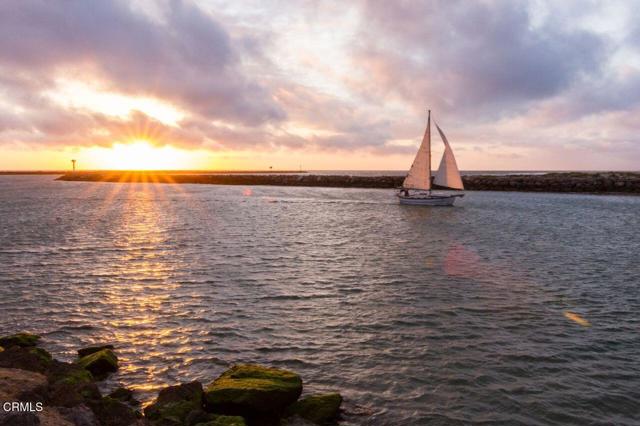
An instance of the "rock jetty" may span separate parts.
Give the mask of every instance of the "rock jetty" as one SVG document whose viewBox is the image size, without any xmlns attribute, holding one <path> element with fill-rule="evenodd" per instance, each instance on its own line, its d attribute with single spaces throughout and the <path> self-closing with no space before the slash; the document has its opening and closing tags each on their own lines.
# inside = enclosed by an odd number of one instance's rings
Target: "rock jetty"
<svg viewBox="0 0 640 426">
<path fill-rule="evenodd" d="M 136 400 L 134 391 L 120 386 L 104 397 L 96 384 L 118 368 L 117 348 L 109 344 L 79 349 L 77 361 L 69 363 L 56 360 L 45 350 L 38 346 L 41 337 L 27 333 L 19 333 L 0 338 L 0 426 L 264 426 L 307 426 L 336 424 L 341 414 L 342 395 L 335 393 L 308 395 L 300 399 L 303 389 L 303 379 L 294 372 L 262 365 L 240 364 L 230 368 L 206 386 L 197 381 L 170 386 L 161 390 L 153 402 L 142 409 Z"/>
<path fill-rule="evenodd" d="M 160 172 L 77 172 L 64 175 L 56 179 L 64 181 L 119 182 L 129 183 L 144 182 L 179 184 L 243 185 L 247 186 L 262 185 L 320 187 L 379 188 L 396 188 L 402 186 L 403 176 L 362 176 L 340 175 L 289 174 L 278 174 L 274 173 L 262 174 L 176 174 Z M 640 194 L 640 173 L 632 172 L 565 172 L 557 173 L 500 175 L 472 175 L 462 176 L 466 190 L 582 193 L 612 194 L 616 193 Z"/>
</svg>

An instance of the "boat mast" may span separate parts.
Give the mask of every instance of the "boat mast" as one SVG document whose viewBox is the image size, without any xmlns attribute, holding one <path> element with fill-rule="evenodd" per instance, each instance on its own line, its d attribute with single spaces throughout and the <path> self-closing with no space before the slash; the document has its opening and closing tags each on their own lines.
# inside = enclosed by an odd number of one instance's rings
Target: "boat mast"
<svg viewBox="0 0 640 426">
<path fill-rule="evenodd" d="M 431 194 L 431 140 L 430 119 L 430 109 L 428 109 L 428 117 L 427 130 L 429 138 L 429 151 L 427 169 L 427 173 L 428 185 L 429 189 L 428 193 Z"/>
</svg>

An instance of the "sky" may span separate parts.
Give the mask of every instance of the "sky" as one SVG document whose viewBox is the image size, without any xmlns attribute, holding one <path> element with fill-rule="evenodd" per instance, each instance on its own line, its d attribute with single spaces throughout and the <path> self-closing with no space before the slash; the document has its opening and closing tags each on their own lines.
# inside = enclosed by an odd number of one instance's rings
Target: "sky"
<svg viewBox="0 0 640 426">
<path fill-rule="evenodd" d="M 56 1 L 0 1 L 0 170 L 69 169 L 73 157 L 81 169 L 151 169 L 408 170 L 423 135 L 428 107 L 450 141 L 461 170 L 640 170 L 640 1 L 536 0 L 313 1 L 249 0 L 238 2 L 212 0 Z M 444 146 L 434 135 L 434 168 Z"/>
</svg>

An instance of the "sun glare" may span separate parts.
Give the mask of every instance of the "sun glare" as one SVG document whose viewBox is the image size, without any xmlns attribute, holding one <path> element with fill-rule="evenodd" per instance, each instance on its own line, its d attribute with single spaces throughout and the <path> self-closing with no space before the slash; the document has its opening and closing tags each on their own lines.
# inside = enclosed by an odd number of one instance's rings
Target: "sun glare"
<svg viewBox="0 0 640 426">
<path fill-rule="evenodd" d="M 186 153 L 182 151 L 169 146 L 159 147 L 153 146 L 149 141 L 143 140 L 135 140 L 128 144 L 116 144 L 110 149 L 106 150 L 100 160 L 101 168 L 116 170 L 174 170 L 190 168 L 191 162 Z"/>
</svg>

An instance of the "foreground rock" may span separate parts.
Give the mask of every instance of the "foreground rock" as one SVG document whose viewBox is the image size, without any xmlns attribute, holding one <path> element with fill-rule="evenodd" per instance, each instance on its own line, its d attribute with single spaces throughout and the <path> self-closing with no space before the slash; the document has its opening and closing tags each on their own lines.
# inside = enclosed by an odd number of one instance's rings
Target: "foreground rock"
<svg viewBox="0 0 640 426">
<path fill-rule="evenodd" d="M 81 358 L 77 362 L 77 364 L 89 371 L 95 377 L 100 377 L 112 372 L 118 371 L 118 359 L 112 350 L 105 348 L 89 354 Z"/>
<path fill-rule="evenodd" d="M 296 401 L 302 392 L 302 381 L 299 375 L 285 370 L 254 365 L 246 364 L 235 366 L 225 372 L 217 379 L 207 387 L 205 394 L 206 407 L 213 412 L 225 414 L 245 414 L 251 417 L 262 416 L 277 416 L 283 412 L 285 408 Z"/>
<path fill-rule="evenodd" d="M 195 381 L 190 383 L 168 387 L 161 390 L 155 402 L 145 408 L 144 412 L 146 417 L 153 422 L 158 423 L 167 424 L 171 422 L 178 424 L 184 424 L 190 413 L 193 417 L 200 413 L 203 413 L 203 388 L 200 382 Z M 206 415 L 201 420 L 207 420 Z"/>
<path fill-rule="evenodd" d="M 57 406 L 70 408 L 84 404 L 90 400 L 97 400 L 101 398 L 101 394 L 93 380 L 92 375 L 86 370 L 75 364 L 66 363 L 54 360 L 48 370 L 47 374 L 49 385 L 49 390 L 46 401 L 48 406 Z"/>
<path fill-rule="evenodd" d="M 294 426 L 335 424 L 343 397 L 336 393 L 309 396 L 298 401 L 302 391 L 302 379 L 295 373 L 286 370 L 251 364 L 236 365 L 223 373 L 205 389 L 199 381 L 163 388 L 154 402 L 144 409 L 144 416 L 136 411 L 134 393 L 126 388 L 117 388 L 106 397 L 102 396 L 96 382 L 117 369 L 117 357 L 110 346 L 98 346 L 78 351 L 85 355 L 73 364 L 53 359 L 49 353 L 37 346 L 38 338 L 23 338 L 24 333 L 0 338 L 9 346 L 0 352 L 0 402 L 26 403 L 33 408 L 39 406 L 45 410 L 23 410 L 19 412 L 0 413 L 0 426 L 40 425 L 45 426 L 279 426 Z"/>
<path fill-rule="evenodd" d="M 34 347 L 24 347 L 16 345 L 8 348 L 1 352 L 0 353 L 0 368 L 16 368 L 24 370 L 33 371 L 42 373 L 46 371 L 50 365 L 52 361 L 51 355 L 43 349 Z"/>
<path fill-rule="evenodd" d="M 129 426 L 138 423 L 138 417 L 134 411 L 126 404 L 114 399 L 107 397 L 99 399 L 89 400 L 87 403 L 93 413 L 101 426 Z"/>
<path fill-rule="evenodd" d="M 341 395 L 337 393 L 326 393 L 328 394 L 312 395 L 300 400 L 291 405 L 287 410 L 287 416 L 292 416 L 296 415 L 304 419 L 317 424 L 322 425 L 334 420 L 338 417 L 342 399 Z"/>
<path fill-rule="evenodd" d="M 102 396 L 95 382 L 95 377 L 92 373 L 101 374 L 105 371 L 112 371 L 114 362 L 117 368 L 117 357 L 108 349 L 102 349 L 111 353 L 95 352 L 81 359 L 76 363 L 68 363 L 54 360 L 48 352 L 34 345 L 39 342 L 39 338 L 24 333 L 0 338 L 8 347 L 0 353 L 0 402 L 26 403 L 18 411 L 0 412 L 0 426 L 38 425 L 45 426 L 125 426 L 146 424 L 129 406 L 118 400 Z"/>
<path fill-rule="evenodd" d="M 109 397 L 129 404 L 136 405 L 139 403 L 134 397 L 133 393 L 130 389 L 123 387 L 119 387 L 111 392 L 108 396 Z"/>
<path fill-rule="evenodd" d="M 114 346 L 110 344 L 105 344 L 107 345 L 102 345 L 86 347 L 81 349 L 77 350 L 78 356 L 80 358 L 82 358 L 86 356 L 100 351 L 104 349 L 114 350 Z"/>
<path fill-rule="evenodd" d="M 40 338 L 40 336 L 34 334 L 26 333 L 18 333 L 13 335 L 8 336 L 0 337 L 0 347 L 9 348 L 14 346 L 27 347 L 31 347 L 35 346 Z"/>
<path fill-rule="evenodd" d="M 24 395 L 31 394 L 41 388 L 46 386 L 47 382 L 46 376 L 39 373 L 10 368 L 0 368 L 0 403 L 18 401 L 22 401 Z"/>
<path fill-rule="evenodd" d="M 243 417 L 237 416 L 213 415 L 209 421 L 202 423 L 198 423 L 194 426 L 248 426 Z"/>
</svg>

